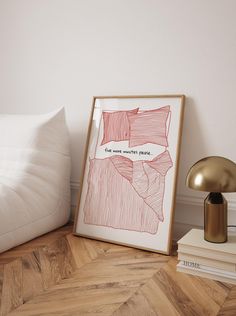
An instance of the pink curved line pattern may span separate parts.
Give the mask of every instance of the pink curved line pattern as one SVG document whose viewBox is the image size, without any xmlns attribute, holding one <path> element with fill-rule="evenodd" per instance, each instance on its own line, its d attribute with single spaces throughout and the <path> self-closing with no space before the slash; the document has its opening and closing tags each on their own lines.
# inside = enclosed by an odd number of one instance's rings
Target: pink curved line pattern
<svg viewBox="0 0 236 316">
<path fill-rule="evenodd" d="M 116 156 L 100 159 L 91 159 L 90 163 L 88 179 L 88 187 L 84 209 L 84 222 L 88 224 L 135 231 L 145 232 L 155 234 L 158 229 L 159 222 L 164 220 L 163 211 L 163 204 L 165 176 L 166 173 L 172 165 L 172 161 L 167 150 L 164 153 L 158 156 L 151 161 L 141 161 L 133 162 L 129 159 L 121 156 Z M 145 186 L 145 190 L 141 189 Z"/>
<path fill-rule="evenodd" d="M 120 111 L 112 112 L 104 111 L 102 112 L 103 124 L 103 137 L 101 145 L 103 145 L 112 141 L 116 142 L 123 141 L 129 141 L 129 147 L 133 147 L 151 143 L 163 146 L 168 148 L 168 140 L 167 140 L 171 118 L 170 112 L 170 106 L 168 105 L 157 109 L 141 111 L 137 108 L 129 111 Z M 169 117 L 168 127 L 166 126 L 168 117 Z"/>
<path fill-rule="evenodd" d="M 125 176 L 120 172 L 119 167 L 118 169 L 114 163 L 113 162 L 114 167 L 121 176 Z M 142 198 L 142 196 L 141 195 L 135 187 L 133 184 L 133 188 L 138 195 Z M 156 214 L 155 210 L 150 207 L 150 205 L 148 205 L 145 201 L 144 199 L 145 204 L 146 204 L 152 209 L 155 214 Z M 131 182 L 132 185 L 132 179 L 125 178 L 127 179 L 127 180 Z M 120 157 L 122 157 L 121 155 Z"/>
<path fill-rule="evenodd" d="M 138 112 L 138 108 L 128 111 L 118 111 L 110 113 L 108 112 L 103 111 L 102 114 L 104 126 L 103 139 L 101 143 L 101 145 L 103 145 L 109 142 L 114 141 L 116 142 L 128 140 L 130 139 L 129 128 L 128 113 L 132 114 L 136 114 Z"/>
<path fill-rule="evenodd" d="M 168 117 L 170 112 L 170 106 L 165 106 L 158 109 L 145 111 L 141 111 L 135 114 L 133 113 L 128 113 L 129 127 L 130 131 L 129 132 L 130 136 L 129 141 L 129 147 L 133 147 L 143 145 L 149 143 L 155 144 L 166 147 L 168 146 L 167 133 L 167 125 L 166 127 Z M 169 121 L 170 124 L 170 118 Z"/>
</svg>

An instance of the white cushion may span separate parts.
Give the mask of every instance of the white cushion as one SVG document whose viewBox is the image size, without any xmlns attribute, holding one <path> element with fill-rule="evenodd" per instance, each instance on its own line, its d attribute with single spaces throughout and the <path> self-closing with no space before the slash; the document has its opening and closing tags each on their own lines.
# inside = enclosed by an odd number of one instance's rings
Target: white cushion
<svg viewBox="0 0 236 316">
<path fill-rule="evenodd" d="M 70 160 L 68 132 L 66 127 L 64 109 L 62 108 L 55 112 L 44 115 L 0 115 L 0 252 L 4 251 L 63 225 L 68 221 L 70 214 Z"/>
</svg>

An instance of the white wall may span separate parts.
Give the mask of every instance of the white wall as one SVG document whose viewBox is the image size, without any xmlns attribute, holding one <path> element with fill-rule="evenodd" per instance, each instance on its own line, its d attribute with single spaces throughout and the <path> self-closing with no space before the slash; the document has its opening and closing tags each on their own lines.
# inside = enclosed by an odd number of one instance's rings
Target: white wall
<svg viewBox="0 0 236 316">
<path fill-rule="evenodd" d="M 61 105 L 65 105 L 71 137 L 71 145 L 73 162 L 72 183 L 73 194 L 76 195 L 81 169 L 82 159 L 91 104 L 93 95 L 166 94 L 183 94 L 187 96 L 177 200 L 176 219 L 176 235 L 180 234 L 191 225 L 202 225 L 202 195 L 186 188 L 184 182 L 187 171 L 196 160 L 208 155 L 222 155 L 236 161 L 236 135 L 235 131 L 236 109 L 235 93 L 236 89 L 236 0 L 230 0 L 60 0 L 0 0 L 0 113 L 43 113 L 52 110 Z M 236 223 L 236 194 L 230 194 L 230 223 Z"/>
</svg>

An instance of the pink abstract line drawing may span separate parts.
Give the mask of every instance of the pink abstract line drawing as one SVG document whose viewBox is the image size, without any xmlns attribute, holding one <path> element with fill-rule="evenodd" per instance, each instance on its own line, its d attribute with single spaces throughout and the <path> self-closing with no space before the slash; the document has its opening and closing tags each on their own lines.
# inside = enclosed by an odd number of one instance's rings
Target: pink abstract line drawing
<svg viewBox="0 0 236 316">
<path fill-rule="evenodd" d="M 111 161 L 116 168 L 119 173 L 129 181 L 131 182 L 132 180 L 133 162 L 128 158 L 121 156 L 115 155 L 117 156 L 114 156 L 110 157 Z"/>
<path fill-rule="evenodd" d="M 167 147 L 168 143 L 167 139 L 171 117 L 170 119 L 170 106 L 165 106 L 158 109 L 151 110 L 141 111 L 140 112 L 138 108 L 133 110 L 127 111 L 121 111 L 111 112 L 103 111 L 102 114 L 104 130 L 103 135 L 103 139 L 100 145 L 103 145 L 109 142 L 113 141 L 117 142 L 126 140 L 129 141 L 129 147 L 133 147 L 146 144 L 151 143 Z M 168 129 L 167 126 L 167 122 L 169 116 Z"/>
<path fill-rule="evenodd" d="M 130 129 L 129 147 L 133 147 L 143 145 L 149 143 L 155 144 L 167 147 L 168 146 L 167 135 L 167 126 L 166 128 L 167 121 L 170 111 L 170 106 L 166 106 L 155 110 L 141 111 L 135 114 L 133 113 L 127 113 L 128 117 Z M 169 123 L 170 125 L 170 118 Z"/>
<path fill-rule="evenodd" d="M 165 188 L 165 176 L 167 172 L 172 166 L 171 158 L 168 151 L 166 151 L 151 161 L 136 161 L 134 162 L 127 158 L 120 156 L 114 156 L 102 159 L 91 159 L 89 163 L 88 187 L 84 207 L 84 222 L 87 224 L 109 227 L 134 231 L 145 232 L 155 234 L 158 229 L 159 222 L 164 220 L 163 209 L 163 200 Z"/>
<path fill-rule="evenodd" d="M 105 111 L 102 112 L 104 126 L 104 130 L 103 139 L 101 143 L 101 145 L 103 145 L 109 142 L 113 141 L 117 142 L 127 140 L 129 140 L 130 136 L 129 131 L 129 125 L 128 116 L 127 118 L 128 113 L 132 114 L 136 114 L 138 112 L 138 108 L 130 111 L 118 111 L 110 113 Z"/>
</svg>

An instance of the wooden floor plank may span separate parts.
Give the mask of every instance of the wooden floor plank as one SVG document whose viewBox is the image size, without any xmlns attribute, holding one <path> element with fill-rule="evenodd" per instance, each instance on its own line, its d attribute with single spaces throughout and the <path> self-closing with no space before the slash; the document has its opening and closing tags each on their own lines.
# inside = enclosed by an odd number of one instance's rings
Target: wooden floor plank
<svg viewBox="0 0 236 316">
<path fill-rule="evenodd" d="M 150 305 L 157 315 L 165 315 L 165 314 L 169 316 L 178 316 L 180 315 L 178 311 L 176 309 L 171 302 L 169 294 L 167 296 L 166 294 L 160 286 L 155 280 L 151 279 L 147 284 L 142 287 L 140 291 L 143 296 L 144 294 L 144 296 Z"/>
<path fill-rule="evenodd" d="M 39 260 L 39 252 L 40 251 L 36 250 L 31 253 L 28 254 L 23 257 L 22 258 L 22 277 L 23 297 L 23 301 L 25 302 L 32 298 L 43 290 L 43 283 L 41 271 L 41 266 Z"/>
<path fill-rule="evenodd" d="M 193 315 L 202 315 L 205 313 L 201 313 L 201 310 L 197 304 L 196 305 L 186 293 L 183 289 L 183 288 L 180 284 L 175 282 L 175 278 L 173 278 L 164 270 L 162 270 L 160 274 L 156 275 L 153 279 L 160 287 L 161 289 L 169 299 L 172 305 L 173 305 L 180 315 L 184 315 L 188 316 Z"/>
<path fill-rule="evenodd" d="M 236 314 L 236 286 L 234 286 L 231 290 L 229 294 L 221 308 L 218 314 L 218 316 L 235 316 Z"/>
<path fill-rule="evenodd" d="M 83 265 L 88 263 L 97 258 L 99 254 L 99 248 L 96 244 L 96 242 L 92 242 L 88 239 L 80 237 L 79 238 L 71 234 L 70 234 L 66 237 L 72 253 L 75 261 L 76 265 L 77 268 L 81 268 Z"/>
<path fill-rule="evenodd" d="M 42 247 L 39 248 L 39 259 L 41 267 L 41 272 L 43 281 L 43 285 L 44 289 L 49 288 L 55 284 L 58 284 L 61 280 L 65 278 L 69 278 L 71 274 L 76 268 L 76 264 L 74 258 L 72 254 L 71 249 L 66 238 L 62 238 L 57 240 L 48 246 Z"/>
<path fill-rule="evenodd" d="M 6 315 L 12 310 L 23 304 L 22 278 L 22 262 L 19 260 L 15 260 L 10 263 L 4 267 L 3 275 L 2 290 L 1 306 L 0 311 L 0 315 Z"/>
<path fill-rule="evenodd" d="M 2 314 L 1 311 L 3 303 L 2 302 L 2 293 L 3 281 L 4 269 L 4 265 L 2 264 L 0 264 L 0 315 Z"/>
<path fill-rule="evenodd" d="M 135 292 L 133 296 L 123 304 L 121 304 L 119 308 L 111 315 L 116 316 L 128 316 L 126 315 L 132 316 L 143 315 L 150 316 L 154 316 L 157 314 L 156 313 L 147 300 L 144 295 L 142 295 L 139 290 L 138 292 Z"/>
<path fill-rule="evenodd" d="M 76 311 L 78 315 L 85 315 L 89 314 L 94 315 L 101 314 L 101 309 L 104 314 L 104 307 L 107 307 L 107 311 L 109 311 L 109 315 L 118 308 L 116 307 L 121 304 L 129 298 L 133 293 L 132 291 L 125 286 L 122 287 L 119 285 L 108 288 L 98 288 L 85 290 L 85 289 L 71 291 L 66 293 L 64 297 L 62 295 L 55 300 L 53 300 L 51 296 L 47 296 L 45 295 L 40 303 L 36 300 L 37 301 L 33 300 L 22 306 L 8 315 L 14 316 L 12 315 L 24 316 L 33 315 L 31 316 L 49 315 L 53 313 L 56 315 L 71 315 Z"/>
</svg>

